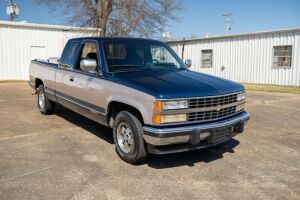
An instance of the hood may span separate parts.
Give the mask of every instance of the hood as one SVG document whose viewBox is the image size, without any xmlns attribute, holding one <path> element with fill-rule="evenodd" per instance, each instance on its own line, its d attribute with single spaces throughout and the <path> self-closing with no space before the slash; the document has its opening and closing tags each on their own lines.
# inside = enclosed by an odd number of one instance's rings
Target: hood
<svg viewBox="0 0 300 200">
<path fill-rule="evenodd" d="M 186 70 L 174 70 L 170 71 L 166 70 L 159 71 L 153 70 L 155 71 L 142 71 L 128 72 L 116 73 L 111 77 L 114 81 L 145 92 L 150 94 L 159 99 L 184 98 L 195 97 L 212 96 L 225 94 L 229 93 L 238 92 L 244 90 L 244 86 L 240 84 L 227 80 L 209 75 Z"/>
</svg>

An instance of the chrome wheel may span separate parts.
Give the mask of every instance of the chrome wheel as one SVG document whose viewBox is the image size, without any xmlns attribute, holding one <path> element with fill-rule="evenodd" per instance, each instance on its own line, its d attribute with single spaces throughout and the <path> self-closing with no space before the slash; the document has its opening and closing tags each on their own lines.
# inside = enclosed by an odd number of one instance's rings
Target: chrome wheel
<svg viewBox="0 0 300 200">
<path fill-rule="evenodd" d="M 45 105 L 45 96 L 43 91 L 40 91 L 38 95 L 38 99 L 39 107 L 42 109 L 44 109 Z"/>
<path fill-rule="evenodd" d="M 123 152 L 125 153 L 129 153 L 133 151 L 134 145 L 133 135 L 131 130 L 128 125 L 123 122 L 122 121 L 119 125 L 118 123 L 117 132 L 117 139 L 118 145 Z"/>
</svg>

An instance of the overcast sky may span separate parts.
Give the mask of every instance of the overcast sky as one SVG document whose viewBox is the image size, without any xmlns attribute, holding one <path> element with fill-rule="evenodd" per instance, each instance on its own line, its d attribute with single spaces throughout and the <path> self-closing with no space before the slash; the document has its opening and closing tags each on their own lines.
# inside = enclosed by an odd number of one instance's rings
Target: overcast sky
<svg viewBox="0 0 300 200">
<path fill-rule="evenodd" d="M 291 28 L 300 28 L 300 0 L 227 0 L 182 0 L 183 9 L 175 14 L 178 16 L 178 21 L 171 23 L 167 30 L 170 32 L 171 38 L 176 39 L 185 37 L 187 38 L 193 36 L 202 37 L 207 34 L 212 35 L 225 35 L 225 19 L 221 14 L 228 13 L 233 13 L 232 20 L 233 20 L 232 29 L 232 34 L 252 32 Z M 15 0 L 17 3 L 21 10 L 21 14 L 15 21 L 23 21 L 23 20 L 34 23 L 65 25 L 65 22 L 61 18 L 50 13 L 48 8 L 44 6 L 38 6 L 34 4 L 32 0 Z M 6 0 L 0 0 L 0 20 L 6 20 L 9 18 L 6 14 Z"/>
</svg>

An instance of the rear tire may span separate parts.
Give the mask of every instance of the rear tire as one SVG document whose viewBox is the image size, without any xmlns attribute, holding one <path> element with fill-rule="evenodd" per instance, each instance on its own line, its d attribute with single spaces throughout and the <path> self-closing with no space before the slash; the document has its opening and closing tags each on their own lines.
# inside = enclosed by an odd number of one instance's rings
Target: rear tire
<svg viewBox="0 0 300 200">
<path fill-rule="evenodd" d="M 55 102 L 54 102 L 47 98 L 47 96 L 45 92 L 44 86 L 42 85 L 40 85 L 37 89 L 37 101 L 38 107 L 41 113 L 45 115 L 49 115 L 54 113 L 55 107 Z"/>
<path fill-rule="evenodd" d="M 142 125 L 138 119 L 132 114 L 126 111 L 122 111 L 118 113 L 115 119 L 113 130 L 113 137 L 115 145 L 116 150 L 121 159 L 128 163 L 133 164 L 139 163 L 147 159 L 148 155 L 145 145 L 143 134 L 143 129 Z"/>
</svg>

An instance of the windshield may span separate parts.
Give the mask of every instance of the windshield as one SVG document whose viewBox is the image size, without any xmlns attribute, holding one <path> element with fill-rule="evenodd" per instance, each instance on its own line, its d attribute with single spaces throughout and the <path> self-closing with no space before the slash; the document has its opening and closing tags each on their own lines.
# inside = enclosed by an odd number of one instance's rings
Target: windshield
<svg viewBox="0 0 300 200">
<path fill-rule="evenodd" d="M 105 56 L 108 67 L 108 72 L 125 72 L 129 71 L 150 70 L 160 70 L 165 69 L 172 70 L 184 68 L 180 64 L 168 49 L 163 44 L 157 43 L 146 42 L 122 41 L 114 41 L 112 42 L 106 42 L 103 44 L 104 48 Z"/>
</svg>

